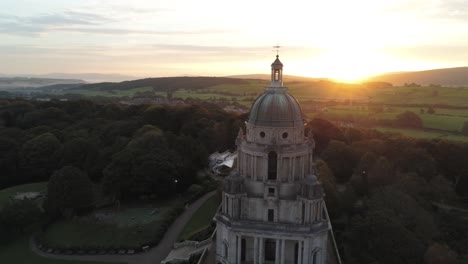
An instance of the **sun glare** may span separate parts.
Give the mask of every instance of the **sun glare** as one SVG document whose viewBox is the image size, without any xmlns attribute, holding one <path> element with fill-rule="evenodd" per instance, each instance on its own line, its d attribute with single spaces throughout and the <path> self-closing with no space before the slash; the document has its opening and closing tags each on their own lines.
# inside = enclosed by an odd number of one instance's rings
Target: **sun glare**
<svg viewBox="0 0 468 264">
<path fill-rule="evenodd" d="M 341 82 L 348 82 L 355 83 L 364 81 L 368 77 L 390 71 L 396 68 L 401 67 L 404 62 L 385 53 L 383 49 L 374 48 L 366 45 L 365 40 L 361 41 L 343 45 L 331 45 L 327 47 L 323 47 L 317 54 L 309 55 L 305 58 L 297 57 L 288 66 L 287 73 L 294 75 L 298 75 L 319 78 L 326 78 Z"/>
</svg>

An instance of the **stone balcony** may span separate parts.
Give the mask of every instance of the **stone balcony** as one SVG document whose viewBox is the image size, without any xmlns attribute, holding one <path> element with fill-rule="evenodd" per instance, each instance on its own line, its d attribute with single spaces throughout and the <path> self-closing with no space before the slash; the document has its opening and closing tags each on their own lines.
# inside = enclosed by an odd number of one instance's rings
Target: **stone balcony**
<svg viewBox="0 0 468 264">
<path fill-rule="evenodd" d="M 228 226 L 233 230 L 247 232 L 258 232 L 260 231 L 265 234 L 269 233 L 280 234 L 282 233 L 287 234 L 296 234 L 300 235 L 309 234 L 314 234 L 322 232 L 326 232 L 330 230 L 330 226 L 328 221 L 321 221 L 306 225 L 302 224 L 285 223 L 277 222 L 271 222 L 257 221 L 242 219 L 234 219 L 230 218 L 221 212 L 218 212 L 216 216 L 216 220 Z"/>
</svg>

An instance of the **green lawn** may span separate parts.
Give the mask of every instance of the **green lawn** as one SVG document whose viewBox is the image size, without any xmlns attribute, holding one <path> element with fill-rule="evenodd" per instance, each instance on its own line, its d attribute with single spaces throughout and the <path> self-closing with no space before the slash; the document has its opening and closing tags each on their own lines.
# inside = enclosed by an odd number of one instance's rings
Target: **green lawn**
<svg viewBox="0 0 468 264">
<path fill-rule="evenodd" d="M 110 248 L 135 248 L 140 247 L 154 240 L 160 229 L 160 225 L 167 216 L 171 207 L 178 203 L 176 199 L 151 205 L 123 206 L 119 210 L 113 209 L 100 210 L 95 212 L 90 216 L 56 222 L 45 231 L 43 237 L 45 244 L 51 247 L 66 248 L 87 248 L 91 249 Z"/>
<path fill-rule="evenodd" d="M 207 200 L 195 213 L 186 225 L 182 231 L 179 236 L 179 240 L 185 240 L 197 232 L 202 230 L 210 225 L 213 218 L 220 204 L 220 199 L 218 195 L 214 195 Z"/>
<path fill-rule="evenodd" d="M 101 264 L 105 263 L 112 264 L 111 262 L 99 262 L 77 261 L 61 260 L 46 258 L 39 256 L 30 250 L 29 245 L 29 238 L 25 237 L 17 240 L 5 246 L 0 246 L 0 262 L 8 264 L 18 263 L 25 264 Z"/>
<path fill-rule="evenodd" d="M 460 132 L 462 128 L 465 121 L 468 121 L 468 117 L 452 116 L 435 115 L 423 114 L 425 115 L 420 115 L 423 122 L 423 126 L 426 128 L 430 128 L 448 131 L 456 132 Z"/>
<path fill-rule="evenodd" d="M 41 192 L 44 196 L 47 189 L 47 182 L 39 182 L 41 183 L 36 183 L 20 185 L 0 190 L 0 208 L 2 208 L 14 195 L 18 193 L 31 192 Z M 43 198 L 38 198 L 36 201 L 41 202 Z"/>
<path fill-rule="evenodd" d="M 459 135 L 454 135 L 450 133 L 439 132 L 435 131 L 418 130 L 412 129 L 397 128 L 383 127 L 374 127 L 375 129 L 379 131 L 386 132 L 398 133 L 408 137 L 419 138 L 437 138 L 450 140 L 457 141 L 468 141 L 468 137 L 463 136 Z"/>
<path fill-rule="evenodd" d="M 387 107 L 384 112 L 376 113 L 371 110 L 369 110 L 367 106 L 358 106 L 340 105 L 338 106 L 330 107 L 323 110 L 319 115 L 331 120 L 343 120 L 359 122 L 369 120 L 377 120 L 381 121 L 384 120 L 391 121 L 396 120 L 396 116 L 406 111 L 411 111 L 419 115 L 422 119 L 424 128 L 441 130 L 449 132 L 459 132 L 463 126 L 463 122 L 468 121 L 468 109 L 436 109 L 436 114 L 420 113 L 421 108 L 417 107 Z M 309 112 L 306 114 L 311 118 L 317 115 L 317 113 Z"/>
</svg>

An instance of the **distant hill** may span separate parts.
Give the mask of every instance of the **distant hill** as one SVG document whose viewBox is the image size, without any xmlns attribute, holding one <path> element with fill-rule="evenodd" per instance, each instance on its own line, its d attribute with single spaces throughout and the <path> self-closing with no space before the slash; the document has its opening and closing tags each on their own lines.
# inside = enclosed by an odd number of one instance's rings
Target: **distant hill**
<svg viewBox="0 0 468 264">
<path fill-rule="evenodd" d="M 89 73 L 76 73 L 78 74 L 70 73 L 52 73 L 48 74 L 40 75 L 40 77 L 54 78 L 65 79 L 80 79 L 90 83 L 107 82 L 119 82 L 133 80 L 138 79 L 138 77 L 128 75 L 116 74 L 111 74 Z"/>
<path fill-rule="evenodd" d="M 395 85 L 402 85 L 405 83 L 415 83 L 423 85 L 431 85 L 431 84 L 447 86 L 464 86 L 468 85 L 468 67 L 458 67 L 456 68 L 450 68 L 429 70 L 421 71 L 409 72 L 389 73 L 375 76 L 368 79 L 368 81 L 374 81 L 387 82 L 391 83 Z"/>
<path fill-rule="evenodd" d="M 317 82 L 315 81 L 329 80 L 325 78 L 315 78 L 300 76 L 288 75 L 284 75 L 283 77 L 283 81 L 286 82 L 290 82 L 299 81 L 303 82 L 304 81 L 310 81 Z M 266 74 L 248 74 L 244 75 L 239 75 L 225 76 L 228 78 L 249 79 L 251 79 L 270 80 L 271 76 L 272 75 Z"/>
<path fill-rule="evenodd" d="M 116 74 L 87 73 L 59 73 L 37 74 L 20 74 L 12 75 L 0 73 L 0 77 L 8 77 L 12 78 L 16 77 L 27 78 L 32 78 L 55 79 L 75 79 L 82 80 L 89 83 L 108 82 L 119 82 L 138 79 L 138 77 L 128 75 Z"/>
<path fill-rule="evenodd" d="M 63 84 L 63 85 L 70 84 L 87 84 L 83 80 L 75 79 L 63 79 L 41 78 L 15 77 L 0 77 L 0 89 L 6 90 L 17 89 L 26 89 L 35 88 L 54 85 Z"/>
<path fill-rule="evenodd" d="M 102 91 L 131 89 L 141 87 L 152 87 L 158 91 L 166 91 L 182 89 L 195 90 L 217 85 L 230 84 L 244 84 L 248 81 L 240 79 L 221 77 L 163 77 L 159 78 L 149 78 L 130 81 L 127 81 L 116 83 L 107 82 L 88 84 L 77 87 L 80 89 L 84 89 Z"/>
</svg>

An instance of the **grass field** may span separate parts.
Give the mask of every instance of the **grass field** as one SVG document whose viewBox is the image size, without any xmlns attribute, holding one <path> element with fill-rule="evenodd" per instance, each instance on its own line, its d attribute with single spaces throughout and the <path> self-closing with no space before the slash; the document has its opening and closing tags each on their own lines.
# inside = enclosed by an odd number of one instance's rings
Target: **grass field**
<svg viewBox="0 0 468 264">
<path fill-rule="evenodd" d="M 23 263 L 46 264 L 83 264 L 87 263 L 92 264 L 100 264 L 100 262 L 90 262 L 68 261 L 45 258 L 37 255 L 30 250 L 29 245 L 29 237 L 22 237 L 6 245 L 0 246 L 0 263 Z M 11 198 L 13 196 L 18 193 L 31 192 L 40 192 L 44 194 L 47 188 L 47 182 L 42 182 L 40 183 L 36 183 L 20 185 L 1 190 L 0 191 L 0 208 L 4 206 Z M 36 202 L 41 203 L 43 198 L 39 198 Z"/>
<path fill-rule="evenodd" d="M 427 113 L 427 109 L 417 107 L 386 107 L 384 112 L 376 113 L 364 106 L 357 106 L 342 105 L 338 106 L 330 107 L 321 112 L 320 115 L 328 119 L 335 120 L 340 120 L 353 121 L 359 123 L 359 121 L 368 120 L 379 120 L 394 121 L 398 115 L 406 111 L 411 111 L 417 114 L 421 117 L 423 123 L 423 127 L 427 129 L 433 129 L 451 132 L 460 132 L 463 126 L 464 122 L 468 121 L 468 110 L 458 109 L 436 108 L 436 114 L 431 114 Z M 314 117 L 318 114 L 314 112 L 308 112 L 307 115 L 310 119 Z M 420 109 L 424 109 L 424 113 L 420 113 Z"/>
<path fill-rule="evenodd" d="M 14 195 L 18 193 L 31 192 L 39 192 L 45 195 L 45 193 L 47 189 L 47 182 L 39 182 L 41 183 L 36 183 L 20 185 L 0 190 L 0 208 L 2 208 Z M 37 200 L 39 204 L 41 202 L 43 198 L 39 198 Z"/>
<path fill-rule="evenodd" d="M 456 141 L 467 141 L 468 143 L 468 137 L 463 136 L 459 135 L 453 135 L 455 134 L 433 131 L 421 130 L 407 129 L 401 128 L 379 127 L 373 127 L 377 130 L 383 132 L 399 133 L 409 137 L 418 138 L 427 138 L 425 139 L 435 138 L 451 140 Z"/>
<path fill-rule="evenodd" d="M 171 200 L 150 206 L 138 205 L 138 207 L 123 207 L 118 211 L 109 209 L 97 211 L 91 216 L 77 218 L 70 220 L 56 222 L 45 231 L 43 238 L 45 244 L 51 247 L 64 248 L 90 248 L 94 249 L 105 248 L 136 248 L 148 243 L 153 240 L 160 227 L 161 222 L 163 221 L 172 206 L 178 202 Z"/>
<path fill-rule="evenodd" d="M 13 242 L 5 246 L 0 247 L 0 262 L 7 264 L 58 264 L 101 264 L 105 263 L 108 264 L 112 264 L 112 262 L 99 262 L 81 261 L 63 260 L 53 259 L 42 257 L 36 254 L 30 250 L 29 245 L 29 237 L 24 237 Z M 117 263 L 123 263 L 121 262 L 114 262 Z"/>
<path fill-rule="evenodd" d="M 31 251 L 29 247 L 29 237 L 25 237 L 15 241 L 11 243 L 6 246 L 0 247 L 0 257 L 1 263 L 10 264 L 10 263 L 41 264 L 101 264 L 124 263 L 122 262 L 104 262 L 86 261 L 66 260 L 62 260 L 46 258 L 40 256 Z"/>
<path fill-rule="evenodd" d="M 197 232 L 209 226 L 210 226 L 212 220 L 220 204 L 220 199 L 218 195 L 214 195 L 205 202 L 197 211 L 192 217 L 186 225 L 179 236 L 179 240 L 185 240 Z"/>
</svg>

